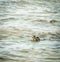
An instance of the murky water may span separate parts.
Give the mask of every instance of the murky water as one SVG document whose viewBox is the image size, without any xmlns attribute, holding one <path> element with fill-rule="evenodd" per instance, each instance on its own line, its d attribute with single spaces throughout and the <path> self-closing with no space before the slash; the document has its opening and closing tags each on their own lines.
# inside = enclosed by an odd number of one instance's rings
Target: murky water
<svg viewBox="0 0 60 62">
<path fill-rule="evenodd" d="M 12 0 L 14 1 L 10 0 L 9 1 L 7 0 L 2 0 L 2 1 L 0 0 L 0 62 L 60 62 L 60 0 Z M 42 39 L 38 42 L 31 42 L 31 36 L 34 35 L 39 36 L 39 38 Z"/>
</svg>

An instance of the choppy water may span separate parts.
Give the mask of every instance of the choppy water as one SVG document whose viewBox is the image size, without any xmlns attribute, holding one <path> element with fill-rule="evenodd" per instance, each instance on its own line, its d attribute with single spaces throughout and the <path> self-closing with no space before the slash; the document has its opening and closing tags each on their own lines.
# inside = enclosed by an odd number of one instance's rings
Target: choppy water
<svg viewBox="0 0 60 62">
<path fill-rule="evenodd" d="M 60 0 L 12 0 L 14 1 L 10 0 L 9 1 L 7 0 L 0 0 L 0 62 L 60 62 Z M 31 42 L 30 39 L 32 35 L 34 35 L 39 36 L 41 40 L 39 41 L 41 42 Z M 51 23 L 52 22 L 49 21 L 56 21 Z"/>
</svg>

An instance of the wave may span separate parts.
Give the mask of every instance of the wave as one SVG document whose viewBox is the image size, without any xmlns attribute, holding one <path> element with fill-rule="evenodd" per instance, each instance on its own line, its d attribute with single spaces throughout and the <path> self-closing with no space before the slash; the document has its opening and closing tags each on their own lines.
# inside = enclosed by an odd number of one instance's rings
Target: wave
<svg viewBox="0 0 60 62">
<path fill-rule="evenodd" d="M 22 40 L 26 38 L 28 39 L 26 39 L 27 41 L 31 39 L 29 38 L 34 34 L 38 36 L 40 36 L 38 37 L 42 40 L 47 40 L 56 41 L 60 41 L 60 32 L 59 31 L 55 32 L 43 32 L 45 31 L 38 33 L 40 32 L 34 32 L 33 30 L 29 29 L 24 29 L 23 27 L 23 30 L 21 26 L 20 28 L 14 27 L 10 27 L 6 28 L 2 29 L 4 30 L 0 29 L 0 40 L 7 39 L 9 40 L 9 38 L 13 40 L 15 39 L 16 40 L 20 40 L 18 39 Z"/>
</svg>

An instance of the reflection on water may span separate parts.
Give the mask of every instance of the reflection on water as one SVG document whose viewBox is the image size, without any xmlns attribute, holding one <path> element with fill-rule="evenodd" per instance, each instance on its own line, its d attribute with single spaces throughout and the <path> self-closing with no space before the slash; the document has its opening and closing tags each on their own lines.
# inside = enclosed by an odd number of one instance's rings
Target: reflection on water
<svg viewBox="0 0 60 62">
<path fill-rule="evenodd" d="M 59 43 L 60 39 L 60 0 L 35 0 L 29 1 L 31 0 L 20 0 L 16 1 L 18 0 L 12 1 L 13 0 L 7 1 L 9 0 L 3 1 L 5 0 L 1 1 L 0 2 L 0 62 L 60 62 L 60 41 Z M 29 41 L 32 39 L 30 39 L 32 35 L 34 35 L 39 36 L 40 40 L 40 42 L 33 42 Z"/>
</svg>

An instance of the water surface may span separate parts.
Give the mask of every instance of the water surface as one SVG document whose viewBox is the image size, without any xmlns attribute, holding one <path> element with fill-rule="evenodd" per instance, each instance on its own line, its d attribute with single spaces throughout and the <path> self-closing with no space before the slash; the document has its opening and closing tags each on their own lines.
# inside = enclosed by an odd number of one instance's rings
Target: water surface
<svg viewBox="0 0 60 62">
<path fill-rule="evenodd" d="M 60 0 L 30 0 L 32 1 L 28 0 L 2 0 L 2 1 L 0 0 L 0 61 L 3 62 L 60 62 Z M 32 34 L 33 35 L 39 36 L 41 40 L 38 42 L 31 42 L 30 37 L 31 39 Z M 52 21 L 56 20 L 54 21 L 56 22 L 50 23 L 51 19 Z"/>
</svg>

